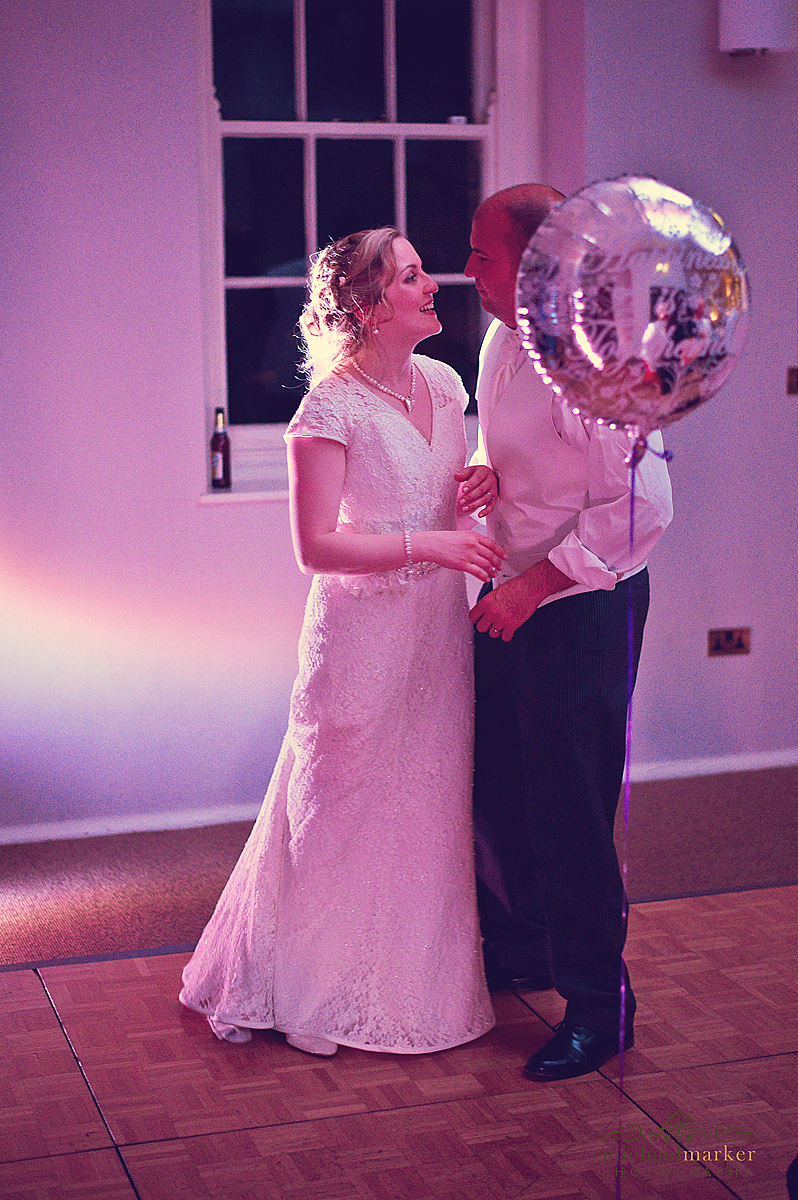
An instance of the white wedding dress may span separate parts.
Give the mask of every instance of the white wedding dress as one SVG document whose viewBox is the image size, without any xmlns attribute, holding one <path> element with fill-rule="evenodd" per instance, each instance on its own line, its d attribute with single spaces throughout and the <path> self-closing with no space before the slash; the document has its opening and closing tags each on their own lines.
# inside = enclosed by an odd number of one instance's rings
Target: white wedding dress
<svg viewBox="0 0 798 1200">
<path fill-rule="evenodd" d="M 299 648 L 300 669 L 292 695 L 288 730 L 258 820 L 183 976 L 182 1003 L 222 1024 L 274 1029 L 368 1050 L 410 1054 L 437 1051 L 478 1038 L 495 1024 L 483 972 L 475 897 L 471 817 L 473 698 L 471 633 L 463 574 L 425 564 L 377 575 L 313 577 Z M 457 486 L 452 475 L 466 460 L 462 412 L 466 396 L 458 377 L 445 364 L 415 355 L 433 398 L 431 445 L 400 413 L 351 376 L 329 378 L 308 393 L 286 433 L 328 437 L 348 447 L 339 526 L 370 533 L 454 528 Z"/>
</svg>

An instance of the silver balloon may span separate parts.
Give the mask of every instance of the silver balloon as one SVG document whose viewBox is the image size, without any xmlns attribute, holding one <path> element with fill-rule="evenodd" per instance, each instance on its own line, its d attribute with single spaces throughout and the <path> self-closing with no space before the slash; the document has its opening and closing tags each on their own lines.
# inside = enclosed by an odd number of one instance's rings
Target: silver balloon
<svg viewBox="0 0 798 1200">
<path fill-rule="evenodd" d="M 583 415 L 642 439 L 651 431 L 675 421 L 714 395 L 729 377 L 744 344 L 749 319 L 750 297 L 746 273 L 737 249 L 719 217 L 684 194 L 654 179 L 627 176 L 588 186 L 557 206 L 539 228 L 523 255 L 517 282 L 517 319 L 524 344 L 538 371 L 567 405 Z"/>
</svg>

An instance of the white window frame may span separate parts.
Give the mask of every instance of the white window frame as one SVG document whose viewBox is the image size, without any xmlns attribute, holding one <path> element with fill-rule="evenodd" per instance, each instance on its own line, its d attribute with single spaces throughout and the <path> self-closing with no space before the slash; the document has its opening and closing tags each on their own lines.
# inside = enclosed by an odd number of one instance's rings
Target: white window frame
<svg viewBox="0 0 798 1200">
<path fill-rule="evenodd" d="M 405 144 L 408 140 L 468 140 L 481 144 L 483 197 L 504 186 L 537 177 L 540 158 L 539 98 L 540 92 L 540 0 L 474 0 L 474 83 L 474 111 L 480 123 L 399 123 L 396 119 L 396 97 L 394 0 L 384 0 L 387 122 L 308 122 L 304 43 L 304 0 L 294 0 L 297 121 L 223 121 L 213 88 L 211 0 L 198 0 L 200 141 L 205 153 L 201 156 L 200 197 L 204 221 L 203 288 L 206 442 L 210 440 L 215 406 L 227 407 L 225 324 L 225 296 L 227 289 L 304 287 L 305 276 L 226 277 L 224 273 L 223 196 L 223 138 L 230 137 L 303 139 L 304 145 L 304 201 L 307 256 L 316 251 L 316 190 L 314 141 L 322 138 L 379 139 L 394 143 L 394 193 L 397 228 L 406 231 Z M 285 424 L 231 426 L 233 488 L 229 493 L 207 491 L 199 498 L 203 503 L 284 500 L 287 496 Z M 439 285 L 468 283 L 463 273 L 432 275 Z M 469 418 L 469 442 L 476 441 L 476 418 Z"/>
</svg>

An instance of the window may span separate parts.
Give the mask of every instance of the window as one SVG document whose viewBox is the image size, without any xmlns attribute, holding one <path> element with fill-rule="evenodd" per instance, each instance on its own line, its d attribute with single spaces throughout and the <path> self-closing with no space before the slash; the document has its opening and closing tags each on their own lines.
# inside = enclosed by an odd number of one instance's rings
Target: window
<svg viewBox="0 0 798 1200">
<path fill-rule="evenodd" d="M 220 231 L 207 275 L 207 295 L 217 288 L 207 352 L 209 406 L 226 405 L 233 443 L 234 489 L 285 488 L 284 428 L 304 394 L 296 332 L 309 256 L 330 240 L 362 227 L 395 224 L 413 242 L 440 289 L 435 302 L 445 330 L 420 348 L 454 365 L 473 395 L 484 318 L 473 286 L 463 276 L 472 213 L 482 196 L 497 186 L 491 113 L 494 7 L 529 9 L 527 0 L 290 0 L 209 0 L 211 11 L 207 39 L 213 48 L 213 72 L 218 108 L 208 114 L 208 140 L 212 151 L 205 206 Z M 218 360 L 219 345 L 224 344 L 224 363 Z"/>
</svg>

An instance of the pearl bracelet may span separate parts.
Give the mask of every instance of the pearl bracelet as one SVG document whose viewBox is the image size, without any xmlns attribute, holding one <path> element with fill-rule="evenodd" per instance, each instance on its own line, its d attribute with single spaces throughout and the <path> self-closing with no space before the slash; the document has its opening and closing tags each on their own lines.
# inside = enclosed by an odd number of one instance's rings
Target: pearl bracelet
<svg viewBox="0 0 798 1200">
<path fill-rule="evenodd" d="M 404 533 L 404 543 L 406 558 L 406 566 L 410 566 L 413 565 L 412 551 L 411 548 L 410 536 L 409 532 L 405 530 Z"/>
</svg>

